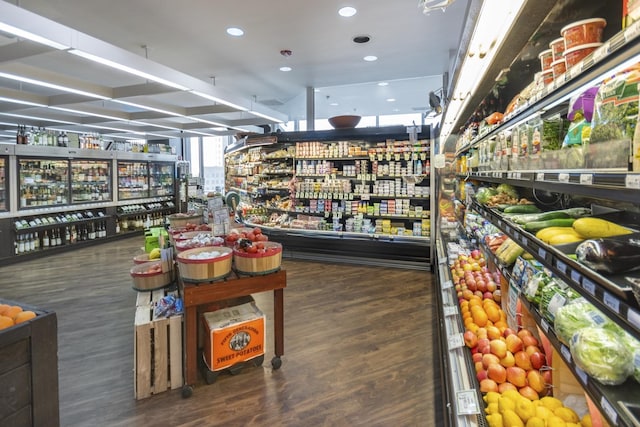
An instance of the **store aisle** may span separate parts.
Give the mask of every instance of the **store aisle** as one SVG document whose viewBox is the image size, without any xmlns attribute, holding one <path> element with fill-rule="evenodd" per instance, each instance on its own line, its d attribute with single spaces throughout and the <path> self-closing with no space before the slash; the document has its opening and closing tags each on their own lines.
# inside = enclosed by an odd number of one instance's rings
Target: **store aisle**
<svg viewBox="0 0 640 427">
<path fill-rule="evenodd" d="M 132 257 L 139 249 L 141 238 L 136 237 L 0 268 L 0 297 L 54 310 L 58 314 L 60 403 L 61 425 L 66 426 L 421 426 L 438 425 L 440 396 L 433 293 L 430 274 L 426 272 L 350 265 L 335 265 L 289 260 L 282 262 L 288 277 L 288 286 L 285 290 L 285 353 L 281 370 L 273 371 L 268 361 L 273 356 L 272 327 L 272 299 L 269 293 L 255 295 L 257 303 L 267 316 L 267 352 L 263 367 L 246 369 L 236 376 L 220 375 L 214 385 L 198 384 L 191 398 L 182 400 L 180 390 L 163 393 L 141 401 L 135 401 L 133 390 L 133 321 L 135 298 L 128 272 Z"/>
</svg>

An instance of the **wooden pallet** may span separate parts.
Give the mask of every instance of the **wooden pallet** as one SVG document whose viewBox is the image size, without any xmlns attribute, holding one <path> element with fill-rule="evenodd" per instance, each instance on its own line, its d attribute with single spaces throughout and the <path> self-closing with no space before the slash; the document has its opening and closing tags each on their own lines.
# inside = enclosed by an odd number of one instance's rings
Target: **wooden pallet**
<svg viewBox="0 0 640 427">
<path fill-rule="evenodd" d="M 136 399 L 141 399 L 172 389 L 183 387 L 183 378 L 182 314 L 167 318 L 153 319 L 153 310 L 156 304 L 163 296 L 172 293 L 162 289 L 151 292 L 139 292 L 136 303 L 134 349 L 134 393 Z"/>
</svg>

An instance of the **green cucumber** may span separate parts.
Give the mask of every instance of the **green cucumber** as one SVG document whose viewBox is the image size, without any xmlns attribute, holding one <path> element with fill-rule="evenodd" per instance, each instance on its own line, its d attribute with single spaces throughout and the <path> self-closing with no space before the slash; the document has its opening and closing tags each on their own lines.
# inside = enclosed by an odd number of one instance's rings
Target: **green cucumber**
<svg viewBox="0 0 640 427">
<path fill-rule="evenodd" d="M 538 213 L 515 215 L 510 217 L 511 220 L 519 224 L 525 224 L 536 221 L 544 221 L 556 219 L 571 218 L 578 218 L 591 215 L 590 209 L 582 208 L 570 208 L 568 209 L 558 210 Z"/>
<path fill-rule="evenodd" d="M 571 227 L 575 219 L 573 218 L 555 218 L 557 219 L 552 219 L 540 221 L 534 221 L 524 224 L 523 228 L 527 231 L 534 233 L 544 228 L 551 227 Z"/>
<path fill-rule="evenodd" d="M 507 207 L 502 211 L 505 213 L 511 213 L 530 214 L 537 213 L 541 212 L 539 208 L 533 204 L 520 204 L 518 205 L 512 205 Z"/>
</svg>

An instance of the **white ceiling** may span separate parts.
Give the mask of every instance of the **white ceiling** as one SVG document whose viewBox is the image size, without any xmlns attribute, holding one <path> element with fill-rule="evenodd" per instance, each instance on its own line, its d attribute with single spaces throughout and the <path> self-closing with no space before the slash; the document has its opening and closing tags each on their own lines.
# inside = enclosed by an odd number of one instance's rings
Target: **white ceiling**
<svg viewBox="0 0 640 427">
<path fill-rule="evenodd" d="M 306 87 L 316 88 L 315 114 L 318 119 L 340 114 L 379 115 L 425 111 L 428 107 L 428 93 L 442 88 L 442 75 L 450 70 L 452 59 L 457 50 L 469 0 L 457 0 L 448 8 L 424 14 L 416 0 L 324 0 L 320 1 L 258 0 L 14 0 L 7 2 L 201 80 L 227 92 L 256 102 L 281 113 L 290 120 L 306 118 Z M 4 59 L 0 50 L 0 71 L 32 72 L 42 75 L 48 73 L 111 88 L 146 83 L 143 79 L 103 67 L 72 55 L 46 50 L 41 54 L 25 56 L 18 61 Z M 140 118 L 157 124 L 187 123 L 187 119 L 145 114 L 141 110 L 109 101 L 59 103 L 67 108 L 92 108 L 100 112 L 121 112 L 128 120 Z M 206 100 L 189 98 L 182 93 L 155 94 L 152 103 L 157 106 L 200 107 L 207 105 Z M 238 125 L 258 123 L 238 111 L 205 115 L 200 118 Z M 52 97 L 53 92 L 0 78 L 0 87 Z M 351 18 L 340 17 L 336 10 L 345 5 L 354 6 L 359 12 Z M 235 38 L 226 34 L 225 29 L 231 25 L 245 30 L 244 37 Z M 358 35 L 368 35 L 372 40 L 365 44 L 356 44 L 351 40 Z M 15 43 L 15 39 L 0 37 L 0 48 Z M 365 55 L 376 55 L 379 59 L 373 63 L 362 60 Z M 284 48 L 292 51 L 290 58 L 279 54 Z M 285 65 L 292 67 L 291 72 L 282 72 L 278 68 Z M 14 110 L 14 106 L 0 105 L 2 111 Z M 127 97 L 130 103 L 145 97 Z M 117 121 L 109 122 L 99 119 L 107 125 L 117 126 Z M 377 86 L 380 81 L 390 82 L 387 87 Z M 19 111 L 30 112 L 21 105 Z"/>
</svg>

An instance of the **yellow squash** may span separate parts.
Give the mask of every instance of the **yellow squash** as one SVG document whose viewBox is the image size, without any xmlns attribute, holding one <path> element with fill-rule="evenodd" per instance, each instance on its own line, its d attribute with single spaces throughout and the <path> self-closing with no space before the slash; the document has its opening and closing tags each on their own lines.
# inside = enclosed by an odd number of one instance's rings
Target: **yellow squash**
<svg viewBox="0 0 640 427">
<path fill-rule="evenodd" d="M 633 231 L 606 220 L 598 218 L 581 218 L 574 221 L 573 228 L 578 234 L 587 238 L 602 238 L 620 235 L 631 234 Z"/>
</svg>

